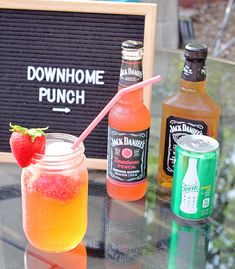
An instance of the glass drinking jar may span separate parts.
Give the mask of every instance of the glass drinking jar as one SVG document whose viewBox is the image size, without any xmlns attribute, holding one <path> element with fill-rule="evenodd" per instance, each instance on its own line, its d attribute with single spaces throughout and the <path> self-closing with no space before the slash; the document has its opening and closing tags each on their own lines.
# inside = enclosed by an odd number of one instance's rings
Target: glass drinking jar
<svg viewBox="0 0 235 269">
<path fill-rule="evenodd" d="M 85 162 L 84 149 L 82 142 L 75 151 L 69 149 L 77 137 L 71 135 L 58 133 L 49 133 L 46 137 L 46 151 L 45 155 L 36 154 L 33 159 L 31 165 L 23 169 L 21 178 L 22 198 L 23 229 L 28 240 L 35 247 L 41 250 L 49 252 L 63 252 L 72 249 L 78 245 L 84 237 L 87 226 L 88 183 L 88 173 Z M 60 151 L 58 154 L 48 152 L 49 148 L 54 151 Z"/>
</svg>

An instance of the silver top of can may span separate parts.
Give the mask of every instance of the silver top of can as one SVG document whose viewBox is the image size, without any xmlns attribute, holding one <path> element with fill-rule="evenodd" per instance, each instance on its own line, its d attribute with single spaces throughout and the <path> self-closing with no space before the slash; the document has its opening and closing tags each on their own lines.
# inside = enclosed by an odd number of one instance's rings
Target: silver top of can
<svg viewBox="0 0 235 269">
<path fill-rule="evenodd" d="M 203 135 L 187 135 L 180 137 L 177 142 L 178 145 L 183 149 L 191 152 L 202 153 L 206 153 L 215 151 L 219 148 L 219 144 L 218 141 L 211 137 Z"/>
</svg>

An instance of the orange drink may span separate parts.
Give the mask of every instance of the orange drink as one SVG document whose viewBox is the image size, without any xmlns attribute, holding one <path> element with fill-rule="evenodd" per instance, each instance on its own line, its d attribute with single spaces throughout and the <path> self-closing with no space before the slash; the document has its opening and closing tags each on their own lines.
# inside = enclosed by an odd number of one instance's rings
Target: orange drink
<svg viewBox="0 0 235 269">
<path fill-rule="evenodd" d="M 125 201 L 134 201 L 142 198 L 145 194 L 147 186 L 147 168 L 148 146 L 150 122 L 150 114 L 143 101 L 143 88 L 137 91 L 125 94 L 113 107 L 109 112 L 108 121 L 108 151 L 107 158 L 108 162 L 107 171 L 107 190 L 110 197 Z M 143 75 L 142 68 L 143 42 L 128 40 L 122 43 L 122 62 L 121 66 L 118 90 L 122 89 L 142 81 Z"/>
<path fill-rule="evenodd" d="M 41 250 L 49 252 L 62 252 L 75 248 L 81 241 L 85 234 L 87 226 L 87 207 L 88 185 L 88 176 L 87 169 L 84 162 L 84 148 L 82 144 L 75 152 L 70 149 L 75 137 L 63 134 L 48 134 L 47 137 L 46 151 L 45 156 L 39 154 L 35 156 L 31 165 L 23 169 L 22 174 L 22 196 L 23 218 L 23 227 L 27 238 L 32 245 Z"/>
<path fill-rule="evenodd" d="M 141 101 L 143 97 L 143 88 L 133 93 L 126 94 L 114 107 L 110 112 L 108 118 L 109 126 L 116 129 L 126 133 L 130 133 L 145 132 L 142 130 L 148 130 L 150 125 L 150 117 L 149 112 Z M 147 186 L 147 175 L 145 178 L 139 181 L 133 182 L 119 182 L 115 180 L 110 177 L 108 177 L 106 184 L 108 193 L 112 198 L 119 199 L 125 201 L 134 201 L 142 198 L 145 194 Z M 125 159 L 129 160 L 128 158 Z"/>
</svg>

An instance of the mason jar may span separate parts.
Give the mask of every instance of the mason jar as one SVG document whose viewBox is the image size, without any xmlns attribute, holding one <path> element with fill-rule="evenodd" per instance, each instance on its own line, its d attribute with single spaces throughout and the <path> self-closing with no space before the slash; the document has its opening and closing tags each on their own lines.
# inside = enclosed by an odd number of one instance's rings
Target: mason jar
<svg viewBox="0 0 235 269">
<path fill-rule="evenodd" d="M 46 150 L 45 155 L 35 154 L 33 159 L 31 165 L 23 169 L 21 177 L 22 199 L 23 228 L 28 241 L 35 247 L 41 250 L 49 252 L 63 252 L 72 249 L 78 245 L 84 237 L 87 226 L 88 185 L 88 171 L 85 163 L 84 148 L 83 142 L 74 152 L 70 149 L 76 137 L 71 135 L 59 133 L 49 133 L 46 137 Z"/>
</svg>

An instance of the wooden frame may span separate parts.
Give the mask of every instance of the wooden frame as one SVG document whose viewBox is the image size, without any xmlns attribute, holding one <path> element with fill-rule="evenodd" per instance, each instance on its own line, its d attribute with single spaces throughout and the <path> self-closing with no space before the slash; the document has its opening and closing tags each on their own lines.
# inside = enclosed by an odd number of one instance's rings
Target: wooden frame
<svg viewBox="0 0 235 269">
<path fill-rule="evenodd" d="M 16 0 L 7 1 L 5 0 L 0 0 L 0 9 L 32 10 L 49 11 L 54 11 L 88 13 L 116 14 L 127 15 L 141 15 L 145 17 L 144 32 L 144 56 L 143 61 L 144 79 L 150 78 L 153 74 L 152 74 L 154 62 L 155 41 L 156 27 L 157 4 L 141 3 L 99 2 L 89 1 L 80 2 L 75 0 L 26 0 L 28 1 Z M 107 161 L 102 159 L 95 159 L 87 158 L 87 168 L 106 169 Z M 151 100 L 151 86 L 144 88 L 144 101 L 147 107 L 150 108 Z M 0 153 L 0 162 L 13 162 L 15 161 L 11 153 Z"/>
</svg>

